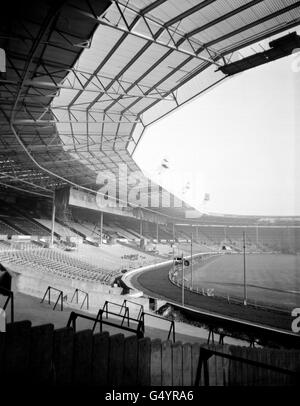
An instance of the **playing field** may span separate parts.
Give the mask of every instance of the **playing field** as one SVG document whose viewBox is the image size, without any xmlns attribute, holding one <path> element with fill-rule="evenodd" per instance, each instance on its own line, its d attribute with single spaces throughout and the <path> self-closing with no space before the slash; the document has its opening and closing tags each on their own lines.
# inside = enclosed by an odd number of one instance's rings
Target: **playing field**
<svg viewBox="0 0 300 406">
<path fill-rule="evenodd" d="M 246 276 L 247 296 L 249 301 L 259 303 L 292 309 L 300 306 L 300 256 L 293 255 L 271 254 L 248 254 L 246 257 Z M 224 255 L 201 267 L 194 267 L 193 274 L 193 286 L 200 289 L 213 288 L 215 295 L 243 298 L 244 292 L 244 268 L 242 255 Z M 188 270 L 186 274 L 188 284 L 190 280 L 190 273 Z"/>
</svg>

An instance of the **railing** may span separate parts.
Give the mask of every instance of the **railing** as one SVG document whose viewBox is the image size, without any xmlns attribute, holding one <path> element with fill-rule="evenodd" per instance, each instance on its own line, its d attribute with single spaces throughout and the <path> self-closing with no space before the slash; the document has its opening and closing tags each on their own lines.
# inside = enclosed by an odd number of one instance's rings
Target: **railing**
<svg viewBox="0 0 300 406">
<path fill-rule="evenodd" d="M 97 324 L 99 324 L 101 334 L 103 331 L 103 324 L 106 325 L 123 330 L 128 331 L 137 335 L 137 338 L 144 338 L 144 327 L 141 320 L 133 319 L 128 316 L 128 321 L 131 321 L 137 323 L 137 328 L 135 329 L 131 327 L 127 326 L 120 325 L 107 320 L 103 319 L 103 313 L 105 312 L 107 317 L 109 315 L 118 316 L 117 313 L 110 312 L 107 310 L 100 309 L 98 312 L 96 317 L 91 316 L 74 312 L 71 312 L 67 325 L 67 327 L 72 327 L 76 333 L 76 320 L 79 318 L 95 322 L 94 323 L 92 328 L 92 332 L 94 332 L 96 328 Z"/>
<path fill-rule="evenodd" d="M 61 311 L 63 311 L 63 299 L 64 301 L 63 291 L 60 290 L 52 287 L 50 286 L 49 285 L 44 295 L 42 301 L 41 299 L 41 303 L 43 303 L 48 293 L 48 304 L 52 303 L 51 302 L 51 291 L 55 291 L 60 293 L 59 294 L 53 308 L 54 311 L 60 299 L 60 303 Z"/>
<path fill-rule="evenodd" d="M 139 306 L 140 308 L 137 318 L 138 319 L 140 319 L 141 315 L 144 311 L 144 306 L 141 304 L 133 301 L 127 300 L 129 299 L 124 299 L 123 303 L 121 307 L 120 314 L 121 314 L 123 307 L 127 307 L 127 303 L 131 303 Z"/>
<path fill-rule="evenodd" d="M 140 320 L 142 321 L 141 325 L 142 325 L 144 329 L 145 324 L 145 315 L 166 321 L 170 323 L 170 327 L 168 333 L 167 340 L 169 340 L 172 333 L 172 338 L 174 343 L 175 341 L 175 324 L 174 320 L 169 320 L 165 318 L 154 314 L 142 312 L 141 315 Z M 143 329 L 143 335 L 145 332 Z"/>
<path fill-rule="evenodd" d="M 222 358 L 240 362 L 246 364 L 259 368 L 263 368 L 272 371 L 281 373 L 287 375 L 291 376 L 295 379 L 295 384 L 299 381 L 300 375 L 300 371 L 290 370 L 285 368 L 264 363 L 265 362 L 255 361 L 250 359 L 237 356 L 218 351 L 203 347 L 201 347 L 200 355 L 199 360 L 196 377 L 195 386 L 199 386 L 200 381 L 201 377 L 202 368 L 203 366 L 204 384 L 205 386 L 209 386 L 209 372 L 208 361 L 210 357 L 214 355 Z"/>
<path fill-rule="evenodd" d="M 10 301 L 11 313 L 11 321 L 13 324 L 14 320 L 14 294 L 12 291 L 2 287 L 0 287 L 0 294 L 4 296 L 7 296 L 7 298 L 4 304 L 3 309 L 5 311 Z"/>
<path fill-rule="evenodd" d="M 106 318 L 108 318 L 108 314 L 114 315 L 118 317 L 122 317 L 121 327 L 122 326 L 126 318 L 127 321 L 127 325 L 129 326 L 129 320 L 130 318 L 129 313 L 129 309 L 126 305 L 124 308 L 123 303 L 121 306 L 120 304 L 109 301 L 105 301 L 105 302 L 102 309 L 102 313 L 105 312 L 106 316 Z M 116 314 L 118 313 L 109 312 L 109 308 L 107 307 L 110 305 L 112 305 L 120 308 L 120 313 Z M 123 309 L 125 310 L 123 315 L 123 317 L 121 313 Z M 137 319 L 131 319 L 137 321 L 139 320 Z M 101 310 L 99 310 L 98 315 L 100 311 Z"/>
<path fill-rule="evenodd" d="M 85 302 L 86 304 L 87 311 L 89 308 L 89 294 L 86 292 L 80 289 L 76 288 L 72 297 L 71 302 L 72 303 L 75 296 L 77 305 L 79 300 L 79 296 L 78 293 L 80 292 L 84 294 L 84 298 L 80 307 L 80 309 L 82 309 L 84 305 Z"/>
<path fill-rule="evenodd" d="M 216 330 L 212 327 L 209 327 L 209 332 L 207 340 L 207 344 L 215 344 L 215 334 L 219 335 L 219 339 L 218 344 L 224 344 L 224 338 L 228 336 L 229 337 L 231 336 L 223 331 L 214 331 Z M 254 337 L 250 337 L 246 338 L 244 336 L 243 340 L 249 343 L 249 347 L 251 348 L 255 348 L 255 344 L 257 341 Z"/>
</svg>

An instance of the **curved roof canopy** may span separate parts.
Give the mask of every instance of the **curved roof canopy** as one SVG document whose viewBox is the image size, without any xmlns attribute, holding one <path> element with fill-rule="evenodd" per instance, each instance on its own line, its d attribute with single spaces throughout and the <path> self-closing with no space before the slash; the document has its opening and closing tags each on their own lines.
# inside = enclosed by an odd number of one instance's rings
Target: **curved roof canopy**
<svg viewBox="0 0 300 406">
<path fill-rule="evenodd" d="M 244 56 L 242 49 L 299 24 L 300 1 L 288 0 L 118 0 L 89 1 L 81 0 L 58 1 L 50 4 L 44 0 L 33 2 L 22 9 L 13 3 L 1 26 L 0 47 L 6 51 L 6 73 L 1 73 L 0 114 L 0 186 L 8 185 L 48 195 L 55 187 L 70 184 L 96 190 L 97 174 L 104 170 L 119 174 L 119 164 L 126 164 L 129 171 L 140 171 L 131 157 L 146 127 L 169 112 L 226 79 L 219 68 Z M 147 190 L 147 178 L 141 174 L 141 178 Z M 260 52 L 254 46 L 250 52 Z"/>
</svg>

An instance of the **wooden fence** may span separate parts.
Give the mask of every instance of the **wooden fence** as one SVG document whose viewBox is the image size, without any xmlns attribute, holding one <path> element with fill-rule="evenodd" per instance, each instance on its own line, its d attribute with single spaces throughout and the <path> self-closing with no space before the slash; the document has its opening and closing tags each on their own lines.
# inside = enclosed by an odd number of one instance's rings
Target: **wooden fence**
<svg viewBox="0 0 300 406">
<path fill-rule="evenodd" d="M 222 345 L 202 346 L 195 344 L 165 341 L 147 338 L 138 339 L 134 336 L 126 337 L 122 334 L 110 335 L 106 333 L 92 334 L 91 330 L 83 330 L 75 333 L 72 328 L 66 328 L 55 330 L 52 324 L 32 327 L 28 320 L 7 325 L 7 332 L 0 334 L 0 381 L 11 380 L 19 380 L 37 383 L 50 383 L 62 385 L 75 384 L 84 384 L 100 386 L 172 386 L 194 386 L 196 379 L 200 356 L 206 349 L 213 349 L 228 354 L 262 362 L 295 371 L 300 365 L 300 352 L 295 350 L 272 350 Z M 210 385 L 287 385 L 296 383 L 291 376 L 231 360 L 214 355 L 208 359 L 208 372 Z M 200 379 L 200 385 L 204 384 L 203 367 Z"/>
</svg>

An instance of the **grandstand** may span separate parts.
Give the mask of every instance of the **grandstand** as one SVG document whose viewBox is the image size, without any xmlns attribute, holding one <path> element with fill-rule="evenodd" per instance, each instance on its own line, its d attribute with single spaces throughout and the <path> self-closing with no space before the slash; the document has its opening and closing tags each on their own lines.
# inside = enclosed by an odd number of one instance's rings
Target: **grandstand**
<svg viewBox="0 0 300 406">
<path fill-rule="evenodd" d="M 299 254 L 299 218 L 276 218 L 249 216 L 200 215 L 192 220 L 186 216 L 190 206 L 147 177 L 134 161 L 134 154 L 146 129 L 161 118 L 225 81 L 233 74 L 291 54 L 299 41 L 298 33 L 300 2 L 295 0 L 276 1 L 272 0 L 223 1 L 129 0 L 70 0 L 55 2 L 31 0 L 18 5 L 12 0 L 1 11 L 0 55 L 5 57 L 0 62 L 0 170 L 1 174 L 0 229 L 0 263 L 10 271 L 18 282 L 8 289 L 0 286 L 0 296 L 13 303 L 13 295 L 24 294 L 23 301 L 16 301 L 16 313 L 29 319 L 31 315 L 30 304 L 34 303 L 34 316 L 44 323 L 55 322 L 45 305 L 32 300 L 28 294 L 42 299 L 50 289 L 56 290 L 55 305 L 76 288 L 91 296 L 92 309 L 77 314 L 78 306 L 68 303 L 69 322 L 66 329 L 54 330 L 54 326 L 31 327 L 30 322 L 10 323 L 6 320 L 8 338 L 0 349 L 0 380 L 13 382 L 17 386 L 31 376 L 40 381 L 62 384 L 93 383 L 97 385 L 167 385 L 170 376 L 173 386 L 194 385 L 207 384 L 207 375 L 198 379 L 195 373 L 203 358 L 214 371 L 214 380 L 220 384 L 292 383 L 274 373 L 293 375 L 298 366 L 298 352 L 292 351 L 275 362 L 267 349 L 252 353 L 244 348 L 223 346 L 220 353 L 208 352 L 216 349 L 210 343 L 216 324 L 226 322 L 234 343 L 242 337 L 243 345 L 278 346 L 298 349 L 297 336 L 289 331 L 290 325 L 264 326 L 264 317 L 277 318 L 273 310 L 249 310 L 242 306 L 230 307 L 230 303 L 208 301 L 185 285 L 183 260 L 181 286 L 172 284 L 168 277 L 175 264 L 174 256 L 204 255 L 213 256 L 227 250 L 238 255 L 243 248 L 242 233 L 246 232 L 246 248 L 248 252 L 292 255 Z M 145 317 L 159 317 L 154 311 L 171 298 L 178 305 L 186 293 L 195 307 L 186 311 L 194 316 L 199 311 L 207 324 L 205 332 L 206 346 L 151 341 L 145 338 Z M 137 335 L 128 340 L 119 335 L 93 334 L 95 329 L 76 332 L 76 318 L 84 318 L 109 328 L 111 333 L 126 331 Z M 237 365 L 218 363 L 225 353 L 242 355 L 241 364 L 253 356 L 252 371 L 243 375 Z M 148 276 L 148 293 L 143 293 L 137 285 L 125 284 L 123 275 L 136 275 L 137 270 Z M 129 309 L 122 301 L 138 300 L 133 307 L 140 317 L 132 320 L 138 327 L 134 330 L 122 312 Z M 122 307 L 110 318 L 99 306 L 100 301 Z M 258 374 L 257 360 L 274 366 L 272 374 Z M 164 317 L 155 326 L 167 321 L 171 325 L 168 339 L 176 323 Z M 217 328 L 220 346 L 225 335 Z M 147 316 L 143 306 L 153 309 Z M 260 341 L 250 337 L 254 330 Z M 260 383 L 249 376 L 260 376 Z M 189 330 L 188 324 L 182 323 L 183 329 Z M 120 326 L 114 321 L 123 317 Z M 140 377 L 135 376 L 133 371 L 139 371 Z M 206 311 L 199 309 L 199 301 Z M 270 339 L 273 333 L 278 341 Z M 236 325 L 240 336 L 236 338 Z M 165 373 L 166 364 L 171 371 Z"/>
<path fill-rule="evenodd" d="M 56 220 L 54 228 L 56 230 L 55 231 L 59 236 L 64 237 L 74 236 L 77 237 L 77 234 L 73 232 L 70 228 L 65 226 L 57 221 Z M 36 219 L 37 223 L 38 222 L 48 229 L 48 234 L 50 233 L 52 228 L 52 224 L 50 219 Z"/>
<path fill-rule="evenodd" d="M 17 235 L 21 234 L 20 232 L 15 229 L 9 224 L 4 221 L 5 220 L 0 220 L 0 234 L 2 235 L 6 235 L 10 236 L 13 235 Z"/>
<path fill-rule="evenodd" d="M 59 251 L 54 250 L 36 249 L 32 249 L 30 250 L 17 250 L 8 252 L 4 251 L 0 251 L 0 260 L 3 264 L 16 265 L 19 267 L 32 270 L 43 273 L 47 273 L 61 277 L 70 279 L 74 279 L 82 281 L 88 281 L 99 282 L 110 285 L 113 274 L 107 272 L 103 272 L 100 268 L 95 267 L 88 263 L 71 257 Z"/>
<path fill-rule="evenodd" d="M 299 237 L 300 233 L 300 226 L 286 220 L 285 225 L 259 225 L 255 222 L 251 224 L 251 218 L 248 219 L 247 225 L 245 225 L 245 219 L 236 216 L 232 224 L 203 224 L 202 221 L 197 223 L 193 221 L 193 225 L 189 224 L 179 224 L 177 228 L 188 235 L 193 234 L 195 240 L 204 245 L 210 246 L 219 247 L 223 244 L 241 250 L 243 243 L 243 232 L 245 232 L 247 250 L 251 249 L 264 252 L 269 251 L 288 253 L 296 253 L 300 251 Z M 236 224 L 240 221 L 240 225 Z"/>
</svg>

